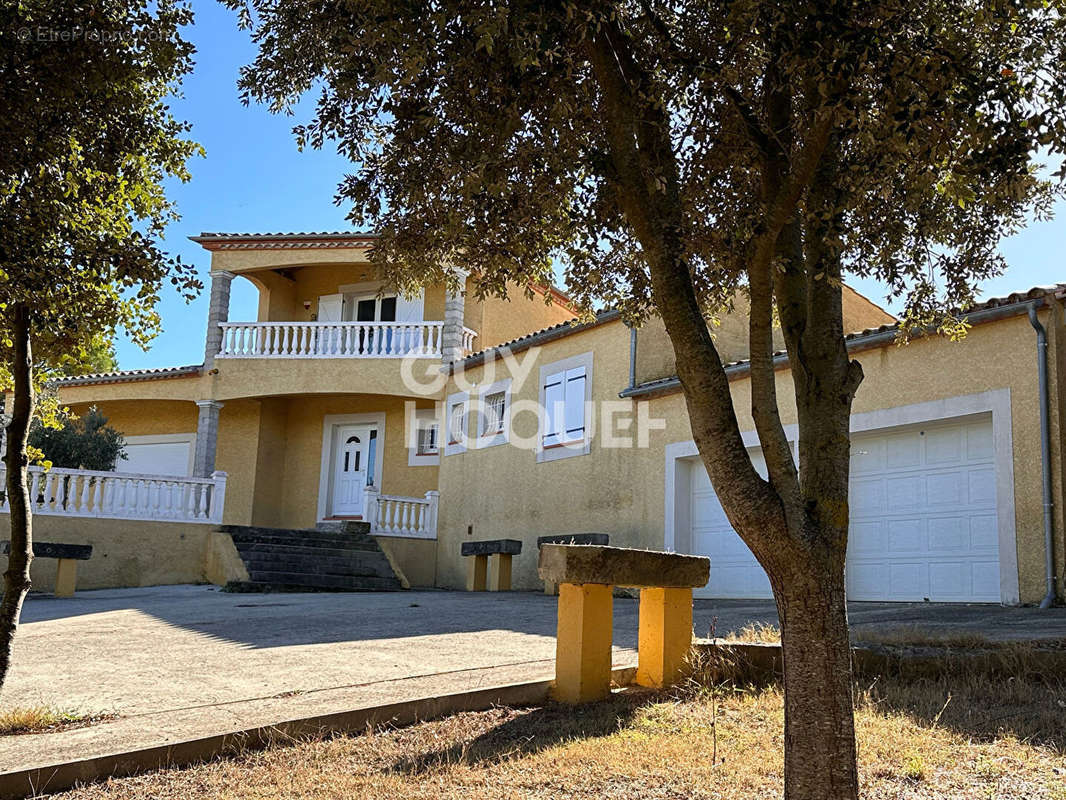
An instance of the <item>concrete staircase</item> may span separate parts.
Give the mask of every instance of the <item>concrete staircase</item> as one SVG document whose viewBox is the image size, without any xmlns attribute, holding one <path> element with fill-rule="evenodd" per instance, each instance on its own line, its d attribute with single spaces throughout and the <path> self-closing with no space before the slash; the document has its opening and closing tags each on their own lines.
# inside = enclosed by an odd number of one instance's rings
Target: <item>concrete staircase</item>
<svg viewBox="0 0 1066 800">
<path fill-rule="evenodd" d="M 369 535 L 370 523 L 344 522 L 312 529 L 298 530 L 229 525 L 222 526 L 217 530 L 230 536 L 249 574 L 250 581 L 232 582 L 226 587 L 231 591 L 320 592 L 395 591 L 403 588 L 388 559 L 374 538 Z"/>
</svg>

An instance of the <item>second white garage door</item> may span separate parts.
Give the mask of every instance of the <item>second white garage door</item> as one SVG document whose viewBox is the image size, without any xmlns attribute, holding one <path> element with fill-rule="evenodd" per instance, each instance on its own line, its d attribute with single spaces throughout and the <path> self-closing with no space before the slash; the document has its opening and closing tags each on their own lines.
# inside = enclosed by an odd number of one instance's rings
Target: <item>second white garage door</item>
<svg viewBox="0 0 1066 800">
<path fill-rule="evenodd" d="M 964 420 L 854 435 L 851 468 L 851 522 L 847 573 L 850 600 L 960 602 L 998 602 L 1000 597 L 992 419 L 987 415 Z M 703 468 L 697 464 L 691 471 L 690 510 L 692 551 L 711 558 L 711 580 L 697 596 L 731 598 L 770 598 L 769 581 L 751 553 L 729 525 Z M 761 470 L 761 458 L 754 456 Z"/>
</svg>

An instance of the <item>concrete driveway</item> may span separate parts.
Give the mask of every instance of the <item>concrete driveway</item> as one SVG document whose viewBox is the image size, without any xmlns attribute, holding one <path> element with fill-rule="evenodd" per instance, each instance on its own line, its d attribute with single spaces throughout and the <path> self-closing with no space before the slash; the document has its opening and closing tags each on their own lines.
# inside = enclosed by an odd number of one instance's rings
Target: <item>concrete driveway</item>
<svg viewBox="0 0 1066 800">
<path fill-rule="evenodd" d="M 35 595 L 27 602 L 16 644 L 15 663 L 0 701 L 0 708 L 38 704 L 120 715 L 114 722 L 60 733 L 0 738 L 0 769 L 52 762 L 72 752 L 80 756 L 116 750 L 129 744 L 143 746 L 315 714 L 504 683 L 550 677 L 553 671 L 556 599 L 533 593 L 500 594 L 430 591 L 364 594 L 228 594 L 207 585 L 82 592 L 70 600 Z M 989 606 L 855 604 L 851 614 L 858 640 L 869 627 L 915 625 L 947 631 L 978 630 L 994 638 L 1066 637 L 1066 610 L 1009 609 Z M 777 623 L 772 602 L 698 601 L 695 606 L 696 635 L 724 635 L 755 620 Z M 615 665 L 635 662 L 637 601 L 621 597 L 614 604 Z"/>
</svg>

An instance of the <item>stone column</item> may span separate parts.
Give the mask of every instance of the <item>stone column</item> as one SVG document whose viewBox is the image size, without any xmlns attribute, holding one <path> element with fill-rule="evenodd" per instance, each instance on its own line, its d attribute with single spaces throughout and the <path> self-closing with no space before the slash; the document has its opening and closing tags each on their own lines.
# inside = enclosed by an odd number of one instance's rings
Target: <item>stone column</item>
<svg viewBox="0 0 1066 800">
<path fill-rule="evenodd" d="M 193 469 L 195 477 L 211 477 L 215 469 L 215 464 L 219 424 L 219 413 L 224 404 L 214 400 L 195 401 L 199 409 L 194 456 L 194 465 Z"/>
<path fill-rule="evenodd" d="M 463 356 L 462 345 L 464 322 L 465 299 L 462 292 L 452 294 L 450 290 L 446 297 L 445 305 L 444 322 L 442 333 L 442 361 L 446 364 L 459 359 Z"/>
<path fill-rule="evenodd" d="M 218 324 L 228 321 L 228 313 L 231 283 L 235 273 L 225 271 L 214 271 L 210 273 L 211 279 L 210 300 L 205 345 L 205 355 L 204 359 L 205 369 L 211 369 L 222 342 L 222 331 Z"/>
</svg>

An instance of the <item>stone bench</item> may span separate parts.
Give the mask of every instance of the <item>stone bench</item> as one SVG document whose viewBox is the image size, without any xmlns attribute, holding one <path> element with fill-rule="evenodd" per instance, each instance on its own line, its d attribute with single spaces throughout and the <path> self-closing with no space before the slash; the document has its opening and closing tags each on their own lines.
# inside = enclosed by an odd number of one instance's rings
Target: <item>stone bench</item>
<svg viewBox="0 0 1066 800">
<path fill-rule="evenodd" d="M 541 578 L 559 585 L 556 674 L 552 697 L 564 703 L 584 703 L 606 698 L 610 692 L 612 660 L 613 590 L 615 586 L 640 588 L 637 684 L 657 688 L 672 684 L 682 675 L 692 640 L 692 589 L 706 585 L 709 577 L 709 558 L 615 547 L 547 544 L 541 547 L 538 572 Z"/>
<path fill-rule="evenodd" d="M 34 558 L 52 558 L 57 559 L 57 568 L 54 593 L 57 597 L 69 597 L 74 595 L 76 586 L 77 561 L 90 559 L 93 547 L 88 545 L 42 542 L 35 541 L 31 544 Z M 0 545 L 0 555 L 10 555 L 10 541 L 2 541 Z"/>
<path fill-rule="evenodd" d="M 605 546 L 609 544 L 609 535 L 604 533 L 573 533 L 541 536 L 537 538 L 538 552 L 545 544 L 598 545 Z M 552 581 L 544 580 L 544 595 L 555 595 L 559 592 L 557 585 Z"/>
<path fill-rule="evenodd" d="M 468 574 L 467 591 L 508 591 L 511 587 L 512 557 L 521 553 L 522 541 L 508 539 L 463 542 L 461 546 L 461 556 L 471 558 Z M 489 569 L 490 556 L 492 560 L 492 570 Z M 487 576 L 490 580 L 487 587 Z"/>
</svg>

